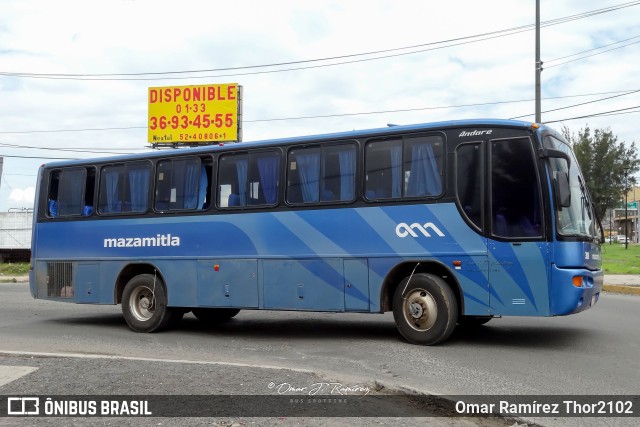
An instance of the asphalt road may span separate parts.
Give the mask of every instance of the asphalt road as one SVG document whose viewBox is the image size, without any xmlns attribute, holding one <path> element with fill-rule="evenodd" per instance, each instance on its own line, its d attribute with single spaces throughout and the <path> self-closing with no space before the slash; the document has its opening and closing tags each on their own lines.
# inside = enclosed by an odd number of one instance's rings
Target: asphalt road
<svg viewBox="0 0 640 427">
<path fill-rule="evenodd" d="M 0 284 L 0 353 L 4 353 L 0 365 L 35 366 L 40 370 L 0 387 L 0 395 L 20 390 L 24 393 L 89 394 L 100 391 L 125 394 L 148 389 L 179 394 L 241 393 L 274 394 L 270 384 L 286 384 L 302 389 L 319 382 L 333 382 L 383 393 L 392 390 L 407 390 L 440 395 L 640 395 L 640 297 L 605 293 L 595 308 L 577 315 L 558 318 L 497 318 L 477 330 L 456 330 L 449 341 L 436 347 L 414 346 L 403 341 L 396 331 L 391 314 L 376 315 L 243 311 L 232 321 L 214 328 L 206 327 L 189 314 L 174 330 L 156 334 L 135 334 L 128 329 L 117 306 L 78 305 L 32 300 L 25 283 Z M 635 425 L 638 418 L 526 418 L 543 425 Z M 497 420 L 431 418 L 441 425 L 467 423 L 501 423 Z M 260 425 L 305 425 L 304 418 L 259 420 Z M 349 419 L 344 425 L 387 424 L 387 420 L 360 419 Z M 418 419 L 400 419 L 405 425 L 421 425 Z M 55 354 L 71 356 L 53 361 L 42 356 Z M 42 370 L 43 360 L 59 367 Z M 45 375 L 44 379 L 28 382 L 35 375 Z M 229 421 L 252 424 L 256 419 Z M 119 365 L 126 374 L 117 374 Z"/>
</svg>

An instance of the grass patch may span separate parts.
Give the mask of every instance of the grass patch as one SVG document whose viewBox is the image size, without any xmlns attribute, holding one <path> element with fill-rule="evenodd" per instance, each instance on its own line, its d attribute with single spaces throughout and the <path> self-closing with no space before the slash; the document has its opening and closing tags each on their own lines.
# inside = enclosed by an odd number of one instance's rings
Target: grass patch
<svg viewBox="0 0 640 427">
<path fill-rule="evenodd" d="M 4 276 L 23 276 L 28 275 L 29 271 L 29 263 L 0 263 L 0 280 Z"/>
<path fill-rule="evenodd" d="M 602 246 L 603 268 L 605 273 L 610 274 L 640 274 L 640 245 L 630 243 L 627 250 L 623 244 L 616 243 L 610 244 L 605 242 Z M 27 276 L 29 273 L 29 263 L 0 263 L 0 281 L 2 281 L 2 276 Z"/>
<path fill-rule="evenodd" d="M 634 244 L 629 244 L 626 250 L 624 244 L 615 243 L 611 244 L 605 243 L 602 247 L 603 268 L 605 273 L 612 274 L 640 274 L 640 245 Z"/>
</svg>

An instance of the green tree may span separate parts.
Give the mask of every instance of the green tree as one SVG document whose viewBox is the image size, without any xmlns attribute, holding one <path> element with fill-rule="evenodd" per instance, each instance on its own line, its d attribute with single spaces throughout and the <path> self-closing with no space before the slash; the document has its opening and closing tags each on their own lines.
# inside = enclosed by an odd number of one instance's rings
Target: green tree
<svg viewBox="0 0 640 427">
<path fill-rule="evenodd" d="M 618 142 L 618 138 L 612 133 L 611 128 L 591 130 L 588 125 L 576 134 L 572 133 L 567 127 L 563 127 L 562 132 L 567 141 L 572 145 L 596 207 L 596 213 L 599 218 L 603 218 L 607 208 L 617 204 L 624 197 L 625 185 L 625 173 L 627 174 L 629 186 L 635 183 L 634 174 L 640 170 L 640 162 L 634 142 L 627 144 L 623 142 Z"/>
</svg>

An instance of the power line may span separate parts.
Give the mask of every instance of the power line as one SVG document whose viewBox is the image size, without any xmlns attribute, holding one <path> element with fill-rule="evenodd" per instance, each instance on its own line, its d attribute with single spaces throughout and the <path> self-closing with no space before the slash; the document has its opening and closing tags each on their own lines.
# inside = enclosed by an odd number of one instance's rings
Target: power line
<svg viewBox="0 0 640 427">
<path fill-rule="evenodd" d="M 519 100 L 495 101 L 490 102 L 427 107 L 410 108 L 406 109 L 386 110 L 362 112 L 318 115 L 310 116 L 286 117 L 248 120 L 243 120 L 244 123 L 251 123 L 298 120 L 366 115 L 432 110 L 475 107 L 493 105 L 527 102 L 533 101 L 533 99 L 521 99 Z M 0 131 L 0 134 L 22 134 L 45 133 L 80 132 L 121 130 L 132 130 L 147 129 L 147 126 L 131 126 L 127 127 L 116 127 L 94 128 L 42 130 L 10 131 Z M 615 94 L 623 94 L 619 96 L 640 91 L 640 89 L 613 91 L 542 98 L 548 100 L 572 98 Z M 55 150 L 83 151 L 90 150 L 95 150 L 95 147 L 75 147 L 73 148 L 48 148 Z M 1 144 L 8 147 L 13 146 L 16 148 L 41 148 L 39 147 L 22 146 L 15 144 Z M 123 148 L 118 150 L 141 150 L 148 147 L 142 147 L 140 148 Z M 515 117 L 518 118 L 530 116 L 532 114 L 527 114 Z M 597 100 L 590 102 L 597 102 Z"/>
<path fill-rule="evenodd" d="M 611 96 L 590 101 L 557 108 L 545 111 L 542 113 L 546 113 L 566 109 L 598 102 L 615 98 L 624 96 L 635 93 L 640 92 L 640 88 L 639 90 L 635 90 L 627 92 L 622 94 Z M 530 116 L 532 114 L 526 114 L 510 118 L 511 120 Z"/>
<path fill-rule="evenodd" d="M 51 75 L 42 74 L 38 75 L 34 74 L 9 74 L 0 72 L 0 75 L 6 75 L 15 77 L 34 78 L 57 80 L 94 81 L 146 81 L 169 80 L 177 80 L 228 77 L 233 77 L 253 75 L 268 74 L 302 70 L 323 68 L 372 61 L 416 54 L 419 53 L 478 42 L 511 35 L 530 30 L 532 28 L 526 28 L 505 34 L 481 38 L 464 42 L 452 43 L 447 45 L 412 51 L 361 59 L 325 64 L 296 67 L 272 70 L 237 73 L 196 76 L 168 77 L 151 78 L 143 77 L 122 77 L 118 78 L 100 77 L 55 77 Z M 264 65 L 266 66 L 240 67 L 241 68 L 248 68 L 269 67 L 272 65 Z M 324 61 L 328 59 L 319 59 L 300 62 L 307 62 Z M 430 44 L 440 44 L 445 42 L 435 42 Z M 362 54 L 357 54 L 351 56 L 364 55 Z M 400 48 L 395 50 L 407 49 L 405 48 Z"/>
<path fill-rule="evenodd" d="M 77 160 L 80 158 L 76 158 L 52 157 L 32 156 L 7 155 L 5 154 L 0 154 L 0 157 L 13 158 L 34 159 L 38 159 L 59 160 Z"/>
<path fill-rule="evenodd" d="M 249 69 L 276 67 L 318 62 L 357 57 L 412 49 L 470 39 L 524 29 L 528 29 L 533 25 L 526 25 L 497 31 L 433 42 L 409 46 L 345 55 L 336 56 L 306 60 L 295 61 L 256 65 L 233 67 L 227 67 L 197 70 L 154 72 L 126 73 L 113 73 L 79 74 L 47 73 L 11 72 L 0 72 L 0 75 L 4 75 L 18 77 L 49 77 L 53 78 L 72 77 L 76 78 L 89 77 L 122 77 L 152 75 L 193 74 L 207 72 L 230 71 Z"/>
<path fill-rule="evenodd" d="M 28 133 L 26 134 L 37 133 L 44 133 L 67 132 L 80 132 L 102 130 L 129 130 L 134 129 L 145 128 L 147 127 L 134 126 L 130 127 L 119 127 L 97 128 L 92 128 L 70 129 L 48 130 L 40 130 L 18 131 L 0 131 L 0 134 L 21 134 Z M 135 148 L 126 148 L 123 150 L 135 150 Z"/>
<path fill-rule="evenodd" d="M 14 144 L 0 143 L 1 147 L 13 148 L 32 149 L 62 151 L 74 152 L 98 154 L 127 154 L 127 153 L 111 151 L 96 151 L 95 148 L 86 149 L 74 148 L 61 148 L 41 147 L 29 146 Z"/>
<path fill-rule="evenodd" d="M 554 62 L 559 60 L 568 58 L 579 55 L 596 50 L 611 46 L 631 40 L 635 39 L 640 38 L 640 36 L 636 36 L 617 41 L 616 42 L 601 46 L 583 51 L 557 58 L 556 58 L 549 60 L 545 60 L 545 63 Z"/>
<path fill-rule="evenodd" d="M 617 113 L 625 111 L 629 113 L 636 112 L 640 112 L 640 110 L 636 111 L 627 111 L 640 108 L 640 104 L 636 106 L 619 109 L 613 110 L 597 113 L 587 115 L 579 116 L 568 118 L 558 120 L 546 121 L 544 122 L 545 124 L 550 123 L 554 123 L 579 119 L 595 117 L 603 116 L 616 115 L 611 113 Z"/>
<path fill-rule="evenodd" d="M 630 107 L 586 115 L 578 116 L 556 120 L 546 121 L 543 123 L 548 124 L 587 118 L 610 116 L 636 113 L 640 113 L 640 105 Z M 60 160 L 78 160 L 82 158 L 79 158 L 47 157 L 31 156 L 5 155 L 0 153 L 0 157 L 28 159 Z M 3 174 L 6 175 L 22 175 L 20 174 Z M 34 175 L 23 175 L 26 176 L 36 176 Z"/>
<path fill-rule="evenodd" d="M 589 55 L 587 55 L 574 59 L 556 64 L 544 66 L 547 69 L 555 67 L 569 63 L 581 60 L 586 58 L 595 56 L 626 47 L 636 44 L 640 43 L 640 41 L 634 41 L 636 42 L 629 43 L 624 45 L 609 49 Z M 575 55 L 571 55 L 569 56 L 573 56 Z M 595 48 L 598 49 L 600 48 Z M 594 50 L 596 49 L 591 49 Z M 587 52 L 589 51 L 584 51 Z"/>
<path fill-rule="evenodd" d="M 261 74 L 290 71 L 339 65 L 390 58 L 405 55 L 415 54 L 437 49 L 472 43 L 515 34 L 533 29 L 536 24 L 530 24 L 522 26 L 474 35 L 404 47 L 360 53 L 307 60 L 284 62 L 269 64 L 196 70 L 133 73 L 67 74 L 16 72 L 0 72 L 0 75 L 16 77 L 33 78 L 75 80 L 160 80 L 183 79 L 238 76 L 254 74 Z M 443 44 L 447 45 L 413 51 L 356 60 L 320 65 L 254 72 L 209 76 L 164 77 L 150 78 L 142 78 L 133 76 L 143 76 L 187 74 L 262 68 L 269 68 L 309 63 L 330 61 L 339 59 L 352 58 L 390 52 L 395 52 Z M 541 27 L 556 25 L 638 5 L 640 1 L 634 1 L 603 8 L 542 22 Z"/>
</svg>

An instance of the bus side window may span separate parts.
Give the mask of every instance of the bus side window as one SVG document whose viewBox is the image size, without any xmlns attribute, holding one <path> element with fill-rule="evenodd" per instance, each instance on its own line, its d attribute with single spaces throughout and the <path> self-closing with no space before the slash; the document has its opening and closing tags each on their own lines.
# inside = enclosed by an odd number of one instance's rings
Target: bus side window
<svg viewBox="0 0 640 427">
<path fill-rule="evenodd" d="M 280 171 L 280 152 L 263 152 L 261 153 L 254 153 L 250 154 L 250 161 L 248 174 L 249 194 L 249 199 L 252 205 L 275 205 L 278 200 L 278 194 Z"/>
<path fill-rule="evenodd" d="M 405 138 L 404 145 L 404 175 L 406 178 L 404 181 L 404 197 L 429 196 L 434 196 L 439 195 L 442 191 L 442 181 L 441 177 L 442 165 L 442 150 L 443 142 L 440 136 L 422 136 L 413 138 Z"/>
<path fill-rule="evenodd" d="M 367 198 L 371 200 L 393 198 L 399 198 L 402 194 L 402 144 L 401 140 L 385 140 L 371 142 L 366 145 L 365 160 L 366 168 L 366 183 L 365 194 Z"/>
<path fill-rule="evenodd" d="M 51 173 L 47 205 L 47 213 L 49 217 L 89 216 L 92 212 L 93 208 L 93 197 L 95 178 L 95 170 L 91 167 L 77 167 L 59 170 L 56 170 Z"/>
<path fill-rule="evenodd" d="M 50 177 L 49 189 L 48 193 L 47 206 L 47 215 L 50 217 L 58 217 L 58 191 L 59 187 L 60 171 L 56 170 L 51 172 Z"/>
<path fill-rule="evenodd" d="M 84 200 L 84 205 L 82 211 L 82 216 L 91 216 L 94 210 L 93 205 L 94 205 L 94 201 L 95 183 L 96 173 L 94 168 L 87 168 L 87 178 L 85 187 Z"/>
<path fill-rule="evenodd" d="M 158 211 L 167 211 L 203 209 L 206 198 L 208 183 L 208 179 L 206 169 L 199 158 L 185 158 L 187 159 L 164 160 L 160 161 L 157 166 L 155 208 Z"/>
<path fill-rule="evenodd" d="M 104 166 L 101 170 L 98 209 L 101 214 L 134 213 L 143 213 L 147 211 L 149 204 L 149 191 L 151 175 L 151 163 L 147 162 L 135 162 L 130 163 Z"/>
<path fill-rule="evenodd" d="M 480 143 L 474 143 L 461 145 L 456 149 L 456 194 L 460 205 L 465 216 L 478 228 L 482 228 L 482 200 L 483 176 L 482 171 L 483 157 Z"/>
<path fill-rule="evenodd" d="M 317 203 L 320 199 L 320 169 L 321 165 L 320 156 L 320 148 L 302 148 L 300 149 L 294 149 L 289 152 L 288 183 L 287 188 L 287 200 L 291 203 Z"/>
<path fill-rule="evenodd" d="M 288 203 L 314 203 L 344 201 L 352 201 L 355 195 L 356 148 L 354 144 L 333 145 L 319 147 L 294 149 L 289 152 L 287 199 Z"/>
<path fill-rule="evenodd" d="M 322 158 L 322 191 L 320 195 L 322 201 L 352 201 L 355 195 L 356 148 L 352 143 L 347 145 L 324 146 Z"/>
<path fill-rule="evenodd" d="M 278 194 L 280 170 L 280 153 L 271 151 L 266 152 L 246 153 L 235 155 L 224 155 L 220 157 L 218 183 L 218 207 L 270 206 L 275 205 L 278 201 Z"/>
<path fill-rule="evenodd" d="M 421 136 L 399 139 L 382 140 L 369 142 L 366 146 L 365 156 L 366 172 L 366 181 L 365 196 L 371 200 L 407 197 L 436 196 L 442 193 L 443 138 L 436 134 L 435 136 Z"/>
<path fill-rule="evenodd" d="M 209 182 L 205 165 L 202 165 L 201 167 L 199 185 L 198 196 L 197 209 L 201 210 L 205 209 L 205 206 L 207 201 L 207 197 Z"/>
<path fill-rule="evenodd" d="M 519 138 L 515 139 L 491 141 L 491 186 L 492 226 L 494 235 L 507 238 L 542 237 L 541 199 L 535 166 L 535 159 L 529 138 Z"/>
<path fill-rule="evenodd" d="M 235 155 L 224 155 L 220 157 L 218 169 L 218 206 L 223 207 L 239 207 L 246 206 L 247 202 L 247 172 L 249 159 L 247 153 Z"/>
</svg>

